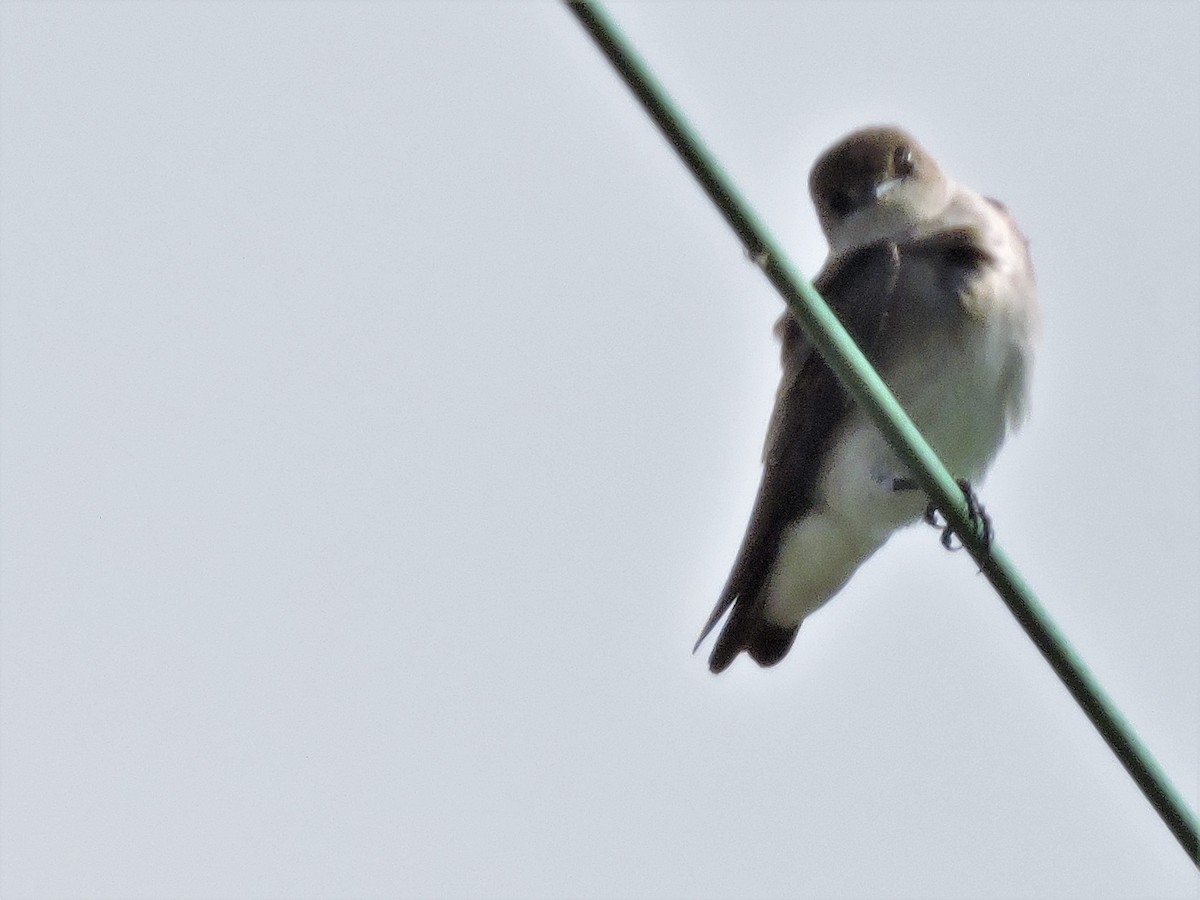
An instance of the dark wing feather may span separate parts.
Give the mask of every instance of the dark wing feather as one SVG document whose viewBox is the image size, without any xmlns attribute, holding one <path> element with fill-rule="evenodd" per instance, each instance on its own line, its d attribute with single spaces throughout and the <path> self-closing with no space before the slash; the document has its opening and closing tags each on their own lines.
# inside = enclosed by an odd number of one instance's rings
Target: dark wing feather
<svg viewBox="0 0 1200 900">
<path fill-rule="evenodd" d="M 809 344 L 789 310 L 775 328 L 780 338 L 783 373 L 763 455 L 764 471 L 745 537 L 726 585 L 696 644 L 697 648 L 729 608 L 733 607 L 710 656 L 710 670 L 720 673 L 744 649 L 762 666 L 777 663 L 789 650 L 799 627 L 781 628 L 764 620 L 765 583 L 786 527 L 812 509 L 813 496 L 827 444 L 852 404 L 833 372 Z M 991 260 L 973 229 L 960 229 L 901 244 L 883 240 L 833 260 L 818 277 L 814 285 L 876 368 L 886 363 L 882 351 L 890 342 L 882 339 L 887 333 L 906 329 L 908 320 L 935 297 L 964 296 L 970 276 Z"/>
<path fill-rule="evenodd" d="M 809 343 L 789 310 L 779 321 L 775 331 L 780 338 L 783 373 L 763 453 L 763 476 L 747 530 L 728 581 L 696 644 L 701 643 L 732 604 L 733 608 L 710 656 L 710 669 L 718 673 L 728 666 L 740 651 L 747 650 L 762 666 L 777 662 L 789 650 L 797 628 L 781 629 L 763 621 L 764 585 L 785 527 L 810 510 L 824 448 L 851 403 L 834 374 Z M 887 321 L 891 295 L 899 271 L 899 252 L 894 242 L 879 242 L 830 262 L 814 285 L 868 357 Z"/>
</svg>

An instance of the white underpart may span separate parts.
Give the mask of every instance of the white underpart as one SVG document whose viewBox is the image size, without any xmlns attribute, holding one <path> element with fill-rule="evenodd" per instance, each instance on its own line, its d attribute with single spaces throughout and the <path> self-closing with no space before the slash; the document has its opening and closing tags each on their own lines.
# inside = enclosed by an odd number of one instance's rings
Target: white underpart
<svg viewBox="0 0 1200 900">
<path fill-rule="evenodd" d="M 937 230 L 967 224 L 977 227 L 1000 264 L 983 272 L 973 290 L 987 314 L 955 343 L 932 335 L 925 344 L 904 355 L 908 361 L 886 374 L 886 381 L 954 477 L 979 482 L 1007 433 L 1024 415 L 1031 345 L 1037 325 L 1032 276 L 1025 264 L 1024 247 L 1006 215 L 966 188 L 955 187 L 937 225 Z M 893 481 L 908 475 L 875 427 L 855 412 L 839 431 L 819 483 L 815 512 L 791 525 L 783 536 L 768 586 L 766 617 L 779 625 L 795 625 L 822 605 L 846 583 L 860 564 L 879 548 L 893 531 L 919 518 L 927 502 L 922 491 L 893 491 Z"/>
</svg>

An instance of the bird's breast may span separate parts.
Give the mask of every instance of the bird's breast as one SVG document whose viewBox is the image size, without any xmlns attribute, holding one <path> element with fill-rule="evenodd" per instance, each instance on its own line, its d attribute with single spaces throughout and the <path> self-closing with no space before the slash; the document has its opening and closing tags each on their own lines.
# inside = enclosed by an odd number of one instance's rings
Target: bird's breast
<svg viewBox="0 0 1200 900">
<path fill-rule="evenodd" d="M 1020 421 L 1027 387 L 1030 334 L 1026 323 L 1007 314 L 1008 299 L 996 295 L 987 298 L 988 314 L 981 317 L 968 316 L 951 326 L 912 331 L 880 374 L 953 477 L 976 482 L 982 478 L 1010 427 Z M 921 491 L 894 491 L 894 480 L 910 477 L 880 433 L 859 411 L 853 410 L 834 435 L 818 487 L 818 503 L 872 535 L 884 535 L 919 516 L 927 503 Z"/>
</svg>

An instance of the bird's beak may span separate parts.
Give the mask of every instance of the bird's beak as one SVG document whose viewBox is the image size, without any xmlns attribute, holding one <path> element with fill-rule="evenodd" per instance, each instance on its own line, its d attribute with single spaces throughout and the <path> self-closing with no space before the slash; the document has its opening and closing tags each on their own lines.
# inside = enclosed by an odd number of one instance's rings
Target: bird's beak
<svg viewBox="0 0 1200 900">
<path fill-rule="evenodd" d="M 898 178 L 891 178 L 879 183 L 875 188 L 875 195 L 876 199 L 880 199 L 891 191 L 901 183 L 902 179 Z"/>
</svg>

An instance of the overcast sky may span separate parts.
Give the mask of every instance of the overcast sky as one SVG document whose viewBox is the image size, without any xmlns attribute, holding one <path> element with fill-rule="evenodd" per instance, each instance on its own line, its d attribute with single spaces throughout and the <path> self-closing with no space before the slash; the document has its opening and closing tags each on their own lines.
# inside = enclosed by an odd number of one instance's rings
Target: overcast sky
<svg viewBox="0 0 1200 900">
<path fill-rule="evenodd" d="M 724 581 L 749 514 L 778 373 L 778 299 L 575 21 L 556 4 L 111 3 L 4 2 L 0 29 L 0 896 L 18 898 L 381 898 L 401 897 L 1192 898 L 1200 887 L 1195 869 L 965 554 L 947 554 L 927 526 L 900 533 L 804 628 L 785 662 L 765 671 L 743 659 L 718 678 L 690 648 Z M 1029 424 L 1009 442 L 981 491 L 1002 545 L 1194 809 L 1200 800 L 1200 175 L 1200 3 L 613 3 L 614 16 L 802 270 L 815 275 L 826 252 L 805 188 L 810 162 L 845 131 L 874 122 L 902 123 L 959 179 L 1007 203 L 1030 238 L 1045 315 Z"/>
</svg>

